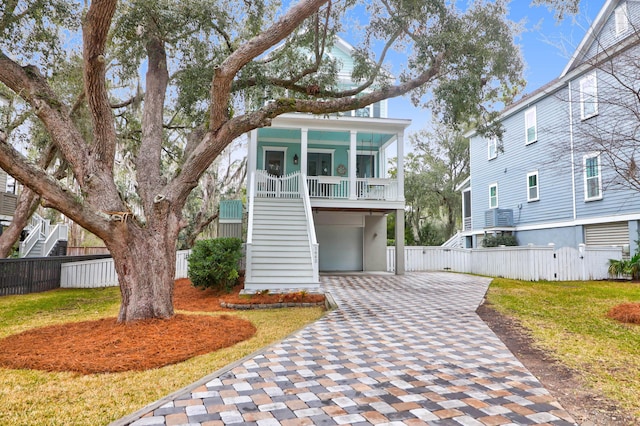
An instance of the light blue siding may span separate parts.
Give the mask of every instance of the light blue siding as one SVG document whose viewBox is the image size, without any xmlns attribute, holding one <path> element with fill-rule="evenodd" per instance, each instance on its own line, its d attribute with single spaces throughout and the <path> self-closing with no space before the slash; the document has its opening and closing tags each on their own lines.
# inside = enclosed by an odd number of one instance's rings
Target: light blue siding
<svg viewBox="0 0 640 426">
<path fill-rule="evenodd" d="M 578 101 L 579 81 L 584 74 L 578 77 L 571 82 L 576 98 L 573 116 L 574 130 L 576 173 L 576 207 L 578 219 L 636 213 L 640 213 L 640 193 L 625 186 L 624 178 L 616 174 L 616 159 L 631 155 L 630 146 L 637 145 L 631 142 L 639 137 L 637 131 L 638 119 L 626 109 L 631 105 L 636 105 L 631 90 L 620 88 L 614 76 L 600 69 L 596 72 L 598 87 L 598 115 L 584 120 L 581 119 Z M 601 151 L 600 164 L 602 187 L 602 200 L 585 201 L 584 156 L 588 154 L 592 155 Z M 626 69 L 621 60 L 615 63 L 621 74 L 629 75 L 630 71 L 638 74 L 637 63 Z M 610 143 L 612 138 L 626 140 L 625 148 L 620 150 Z M 636 47 L 625 55 L 626 58 L 640 55 L 640 48 Z"/>
<path fill-rule="evenodd" d="M 498 183 L 498 208 L 513 209 L 515 225 L 533 224 L 546 222 L 550 216 L 559 220 L 569 220 L 573 217 L 571 162 L 552 155 L 553 151 L 569 150 L 569 137 L 568 130 L 558 131 L 565 128 L 568 120 L 568 103 L 558 101 L 567 89 L 562 90 L 536 103 L 538 135 L 537 142 L 526 144 L 524 114 L 529 105 L 502 121 L 505 130 L 502 143 L 503 152 L 499 152 L 496 158 L 488 160 L 487 149 L 487 139 L 479 136 L 474 137 L 471 142 L 472 196 L 472 209 L 473 227 L 476 229 L 484 227 L 484 212 L 489 209 L 489 186 L 494 183 Z M 538 170 L 539 200 L 528 202 L 527 174 Z"/>
<path fill-rule="evenodd" d="M 611 11 L 604 24 L 601 30 L 592 42 L 583 58 L 582 57 L 580 62 L 586 62 L 593 58 L 598 54 L 618 43 L 625 38 L 630 36 L 634 31 L 633 27 L 640 21 L 640 4 L 636 1 L 623 1 L 622 3 L 626 3 L 627 11 L 630 23 L 626 32 L 617 35 L 615 25 L 615 9 Z"/>
</svg>

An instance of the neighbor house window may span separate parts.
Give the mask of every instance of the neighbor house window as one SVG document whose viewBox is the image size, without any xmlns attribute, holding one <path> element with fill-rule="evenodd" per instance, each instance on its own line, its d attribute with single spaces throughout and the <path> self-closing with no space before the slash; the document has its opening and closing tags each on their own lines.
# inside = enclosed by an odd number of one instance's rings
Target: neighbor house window
<svg viewBox="0 0 640 426">
<path fill-rule="evenodd" d="M 498 187 L 497 183 L 495 184 L 490 185 L 489 190 L 489 208 L 497 208 L 498 206 Z"/>
<path fill-rule="evenodd" d="M 585 197 L 585 201 L 598 200 L 602 198 L 602 181 L 601 177 L 600 154 L 592 154 L 584 157 L 584 175 Z"/>
<path fill-rule="evenodd" d="M 596 74 L 595 71 L 580 79 L 580 91 L 581 113 L 581 118 L 584 119 L 594 116 L 598 113 L 597 92 L 597 87 Z"/>
<path fill-rule="evenodd" d="M 527 173 L 527 198 L 529 202 L 539 200 L 539 184 L 538 171 Z"/>
<path fill-rule="evenodd" d="M 615 31 L 617 36 L 618 36 L 626 32 L 629 26 L 629 23 L 626 3 L 621 3 L 615 10 Z"/>
<path fill-rule="evenodd" d="M 537 140 L 537 129 L 536 106 L 530 108 L 525 111 L 525 130 L 526 144 L 532 143 Z"/>
<path fill-rule="evenodd" d="M 497 138 L 493 137 L 488 140 L 488 159 L 492 159 L 497 157 Z"/>
</svg>

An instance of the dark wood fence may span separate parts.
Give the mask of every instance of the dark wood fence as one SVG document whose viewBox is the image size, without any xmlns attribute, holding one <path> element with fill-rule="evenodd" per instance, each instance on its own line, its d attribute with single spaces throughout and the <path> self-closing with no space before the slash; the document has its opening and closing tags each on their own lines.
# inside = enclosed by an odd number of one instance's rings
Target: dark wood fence
<svg viewBox="0 0 640 426">
<path fill-rule="evenodd" d="M 108 255 L 93 255 L 91 256 L 62 256 L 38 258 L 4 259 L 0 259 L 0 296 L 40 292 L 58 288 L 60 287 L 61 263 L 107 258 L 111 257 Z"/>
</svg>

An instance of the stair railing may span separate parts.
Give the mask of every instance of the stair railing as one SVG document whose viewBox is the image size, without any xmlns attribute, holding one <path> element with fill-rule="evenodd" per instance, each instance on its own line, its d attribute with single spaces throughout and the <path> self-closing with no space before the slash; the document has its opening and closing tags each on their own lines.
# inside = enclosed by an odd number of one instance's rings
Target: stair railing
<svg viewBox="0 0 640 426">
<path fill-rule="evenodd" d="M 20 243 L 19 250 L 19 257 L 25 257 L 32 251 L 34 247 L 41 239 L 45 239 L 48 235 L 49 231 L 49 220 L 45 219 L 36 213 L 34 213 L 29 222 L 29 232 L 25 240 Z"/>
<path fill-rule="evenodd" d="M 56 245 L 60 241 L 68 241 L 68 224 L 57 224 L 51 231 L 44 242 L 42 255 L 45 257 L 49 256 L 52 251 Z"/>
<path fill-rule="evenodd" d="M 317 240 L 313 218 L 306 175 L 301 172 L 299 176 L 300 188 L 300 197 L 303 199 L 305 215 L 306 216 L 308 233 L 310 244 L 310 248 L 313 270 L 313 278 L 315 282 L 319 282 L 319 246 Z"/>
<path fill-rule="evenodd" d="M 254 220 L 254 205 L 256 194 L 256 180 L 258 176 L 257 172 L 252 172 L 250 178 L 248 200 L 248 218 L 247 239 L 245 245 L 245 282 L 251 281 L 252 277 L 252 244 Z"/>
</svg>

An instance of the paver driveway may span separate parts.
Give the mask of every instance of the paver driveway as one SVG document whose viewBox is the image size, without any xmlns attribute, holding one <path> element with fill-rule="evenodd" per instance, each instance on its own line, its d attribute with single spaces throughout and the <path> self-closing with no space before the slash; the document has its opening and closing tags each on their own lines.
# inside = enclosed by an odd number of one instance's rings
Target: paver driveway
<svg viewBox="0 0 640 426">
<path fill-rule="evenodd" d="M 217 376 L 212 376 L 149 409 L 134 425 L 221 424 L 294 425 L 374 424 L 483 425 L 574 424 L 570 416 L 508 350 L 474 312 L 485 294 L 490 279 L 447 273 L 412 273 L 405 276 L 331 276 L 322 278 L 323 287 L 333 295 L 340 307 L 323 318 L 252 358 Z M 127 424 L 130 418 L 115 423 Z"/>
</svg>

